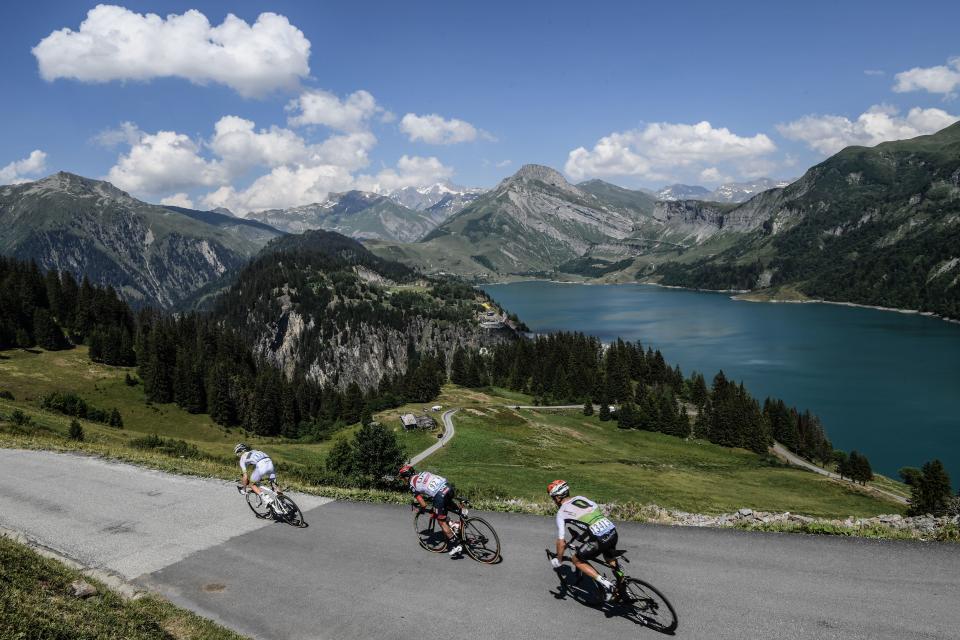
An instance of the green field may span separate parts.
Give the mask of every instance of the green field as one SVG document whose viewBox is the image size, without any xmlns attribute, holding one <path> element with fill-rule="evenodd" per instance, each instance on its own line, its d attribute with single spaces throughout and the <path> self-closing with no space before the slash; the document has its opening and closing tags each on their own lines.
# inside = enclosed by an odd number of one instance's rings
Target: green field
<svg viewBox="0 0 960 640">
<path fill-rule="evenodd" d="M 433 444 L 442 431 L 441 412 L 430 412 L 430 405 L 461 409 L 455 417 L 456 437 L 425 464 L 453 480 L 465 493 L 492 503 L 514 498 L 546 508 L 545 485 L 562 476 L 577 490 L 599 501 L 633 505 L 656 504 L 663 507 L 703 513 L 730 512 L 742 507 L 766 511 L 784 511 L 820 517 L 866 516 L 903 511 L 901 506 L 858 488 L 784 465 L 774 457 L 646 432 L 619 430 L 614 422 L 604 423 L 575 411 L 515 410 L 508 406 L 531 403 L 529 396 L 499 389 L 484 392 L 447 385 L 438 400 L 381 411 L 373 417 L 396 432 L 410 456 Z M 257 438 L 238 430 L 228 430 L 213 423 L 207 415 L 192 415 L 173 405 L 147 405 L 141 386 L 126 386 L 123 376 L 132 370 L 89 363 L 85 347 L 63 352 L 0 351 L 0 389 L 14 393 L 15 401 L 0 400 L 0 414 L 7 419 L 15 408 L 26 412 L 41 430 L 26 438 L 9 425 L 0 428 L 0 445 L 78 449 L 169 470 L 223 477 L 234 475 L 232 445 L 240 439 L 270 452 L 281 474 L 302 471 L 301 477 L 310 478 L 309 470 L 321 468 L 333 440 L 316 443 Z M 82 420 L 87 440 L 81 444 L 65 439 L 70 418 L 39 409 L 39 398 L 52 391 L 73 391 L 98 408 L 118 408 L 126 424 L 122 430 Z M 129 440 L 149 434 L 186 440 L 208 456 L 203 459 L 180 459 L 130 448 Z M 404 432 L 398 417 L 407 412 L 431 414 L 439 424 L 437 430 Z M 876 485 L 903 494 L 906 488 L 890 479 L 878 478 Z M 334 438 L 352 435 L 354 427 L 350 427 Z"/>
<path fill-rule="evenodd" d="M 269 451 L 280 472 L 287 470 L 306 470 L 322 465 L 333 440 L 305 443 L 277 438 L 260 438 L 239 429 L 227 429 L 216 424 L 206 414 L 191 414 L 172 404 L 147 404 L 141 384 L 130 388 L 124 380 L 126 374 L 136 375 L 135 368 L 113 367 L 89 362 L 87 347 L 55 352 L 15 350 L 0 351 L 0 389 L 13 393 L 15 401 L 0 399 L 0 414 L 7 416 L 15 409 L 23 410 L 37 424 L 63 436 L 67 433 L 71 419 L 58 413 L 40 410 L 40 399 L 52 391 L 74 392 L 95 407 L 108 410 L 117 407 L 124 421 L 123 430 L 83 420 L 86 444 L 125 448 L 131 439 L 153 434 L 167 438 L 182 439 L 195 446 L 203 453 L 225 464 L 234 464 L 233 447 L 238 440 Z M 398 434 L 411 453 L 427 448 L 434 436 L 420 432 L 405 434 L 398 428 Z M 343 430 L 342 435 L 352 435 L 353 427 Z M 386 422 L 395 428 L 400 422 L 394 418 L 394 423 Z"/>
<path fill-rule="evenodd" d="M 463 492 L 489 498 L 522 498 L 543 502 L 546 484 L 557 477 L 569 481 L 573 490 L 603 502 L 654 504 L 698 513 L 724 513 L 744 507 L 765 511 L 786 511 L 820 517 L 868 516 L 902 511 L 899 505 L 812 473 L 786 466 L 771 456 L 760 456 L 744 450 L 730 450 L 701 440 L 688 441 L 655 433 L 619 430 L 613 422 L 602 423 L 597 417 L 587 418 L 575 412 L 556 412 L 477 407 L 464 409 L 456 416 L 456 438 L 429 461 L 431 468 L 452 479 Z"/>
<path fill-rule="evenodd" d="M 27 547 L 5 538 L 0 538 L 0 629 L 0 639 L 69 639 L 76 640 L 118 638 L 134 640 L 243 640 L 240 636 L 210 621 L 178 608 L 156 596 L 150 595 L 133 600 L 124 600 L 99 583 L 56 561 L 42 557 Z M 72 581 L 83 579 L 97 588 L 98 593 L 85 599 L 75 597 L 70 587 Z"/>
</svg>

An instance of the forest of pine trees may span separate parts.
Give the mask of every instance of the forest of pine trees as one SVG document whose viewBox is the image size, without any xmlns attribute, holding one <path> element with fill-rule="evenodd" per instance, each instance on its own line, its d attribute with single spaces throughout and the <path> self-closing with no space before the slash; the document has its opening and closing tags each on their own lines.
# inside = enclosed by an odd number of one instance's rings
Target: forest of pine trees
<svg viewBox="0 0 960 640">
<path fill-rule="evenodd" d="M 537 404 L 583 404 L 588 416 L 594 402 L 600 405 L 599 420 L 616 420 L 620 428 L 654 431 L 685 438 L 692 436 L 705 439 L 723 446 L 744 448 L 764 454 L 775 439 L 805 458 L 826 463 L 832 460 L 833 449 L 818 418 L 808 411 L 801 413 L 780 400 L 767 399 L 763 406 L 749 394 L 742 384 L 728 380 L 721 370 L 708 386 L 702 374 L 695 373 L 686 379 L 678 367 L 669 367 L 660 352 L 636 343 L 619 340 L 604 346 L 598 339 L 579 333 L 557 333 L 497 346 L 486 356 L 464 350 L 456 351 L 452 364 L 451 381 L 466 386 L 492 385 L 531 394 Z M 609 405 L 616 405 L 616 412 L 609 411 Z"/>
<path fill-rule="evenodd" d="M 92 360 L 113 365 L 131 365 L 136 362 L 133 350 L 134 319 L 129 307 L 116 293 L 112 287 L 99 287 L 92 285 L 85 277 L 79 285 L 70 273 L 51 270 L 44 274 L 35 263 L 0 257 L 0 336 L 0 348 L 22 348 L 39 347 L 49 350 L 67 349 L 76 344 L 89 344 Z"/>
<path fill-rule="evenodd" d="M 329 296 L 353 294 L 370 297 L 368 287 L 351 274 L 337 271 L 325 275 L 328 288 L 311 286 L 306 274 L 371 258 L 352 246 L 339 248 L 339 257 L 319 256 L 306 250 L 270 260 L 268 255 L 246 268 L 242 289 L 237 285 L 215 305 L 213 313 L 192 313 L 176 316 L 144 308 L 135 316 L 111 287 L 98 288 L 85 279 L 78 285 L 70 274 L 51 271 L 44 275 L 35 264 L 0 258 L 0 348 L 38 346 L 55 350 L 86 342 L 93 360 L 116 365 L 136 365 L 148 402 L 172 402 L 193 413 L 208 413 L 217 424 L 242 427 L 262 436 L 323 438 L 367 413 L 410 402 L 427 402 L 436 397 L 447 378 L 447 365 L 441 353 L 420 353 L 409 344 L 407 373 L 385 378 L 377 389 L 321 387 L 298 374 L 289 379 L 280 370 L 255 358 L 244 327 L 231 327 L 224 319 L 240 317 L 260 304 L 263 294 L 279 281 L 296 283 L 300 305 L 309 297 L 309 307 L 325 308 Z M 608 345 L 581 333 L 559 333 L 500 344 L 486 353 L 461 348 L 454 352 L 449 368 L 451 382 L 468 387 L 496 386 L 531 394 L 537 404 L 583 404 L 587 413 L 599 402 L 601 420 L 616 420 L 620 428 L 654 431 L 685 438 L 693 436 L 725 446 L 765 453 L 774 438 L 806 459 L 826 463 L 833 460 L 833 449 L 817 416 L 788 407 L 782 400 L 768 399 L 762 407 L 742 386 L 719 372 L 709 386 L 699 372 L 685 379 L 679 367 L 670 368 L 659 351 L 620 339 Z M 454 283 L 436 282 L 433 298 L 393 296 L 388 309 L 356 304 L 325 317 L 314 348 L 322 348 L 322 338 L 335 331 L 375 317 L 378 323 L 400 326 L 409 312 L 455 320 L 469 317 L 472 288 Z M 325 235 L 313 241 L 329 243 Z"/>
</svg>

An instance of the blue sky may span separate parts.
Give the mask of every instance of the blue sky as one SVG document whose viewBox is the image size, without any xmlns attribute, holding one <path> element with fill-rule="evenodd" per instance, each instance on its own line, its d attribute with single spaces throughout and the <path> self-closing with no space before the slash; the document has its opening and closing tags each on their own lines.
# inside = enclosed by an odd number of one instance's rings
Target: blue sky
<svg viewBox="0 0 960 640">
<path fill-rule="evenodd" d="M 846 144 L 867 144 L 931 132 L 956 120 L 960 110 L 960 3 L 847 2 L 765 3 L 501 3 L 127 2 L 110 9 L 73 1 L 4 5 L 0 22 L 0 45 L 5 63 L 0 88 L 0 183 L 24 180 L 61 169 L 108 179 L 146 200 L 243 210 L 311 203 L 332 190 L 359 188 L 385 190 L 446 179 L 464 185 L 491 186 L 526 162 L 537 162 L 563 170 L 574 181 L 597 177 L 630 187 L 654 187 L 677 181 L 707 185 L 761 176 L 793 177 Z M 227 35 L 220 27 L 230 12 L 236 16 Z M 193 9 L 190 20 L 168 21 Z"/>
</svg>

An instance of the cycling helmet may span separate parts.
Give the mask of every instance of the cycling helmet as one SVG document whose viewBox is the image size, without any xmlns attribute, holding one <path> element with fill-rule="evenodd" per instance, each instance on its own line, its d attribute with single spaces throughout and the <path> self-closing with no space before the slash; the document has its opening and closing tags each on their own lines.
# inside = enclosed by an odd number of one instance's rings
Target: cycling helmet
<svg viewBox="0 0 960 640">
<path fill-rule="evenodd" d="M 415 470 L 413 466 L 408 464 L 403 464 L 400 468 L 398 472 L 398 476 L 402 478 L 406 478 L 410 477 L 415 474 Z"/>
<path fill-rule="evenodd" d="M 249 447 L 244 443 L 239 443 L 235 446 L 234 451 L 235 455 L 240 455 L 244 452 L 249 451 Z"/>
<path fill-rule="evenodd" d="M 569 488 L 566 481 L 559 479 L 550 483 L 547 488 L 549 495 L 554 498 L 564 497 L 569 495 Z"/>
</svg>

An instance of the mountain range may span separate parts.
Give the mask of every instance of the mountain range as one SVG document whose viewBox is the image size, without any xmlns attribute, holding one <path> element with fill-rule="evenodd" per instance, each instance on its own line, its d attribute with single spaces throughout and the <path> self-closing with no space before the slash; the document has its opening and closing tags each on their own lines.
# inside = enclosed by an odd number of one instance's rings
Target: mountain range
<svg viewBox="0 0 960 640">
<path fill-rule="evenodd" d="M 530 277 L 618 282 L 639 280 L 688 287 L 758 291 L 759 296 L 783 298 L 813 297 L 927 311 L 960 318 L 960 123 L 932 135 L 867 147 L 850 147 L 813 167 L 793 183 L 764 190 L 743 202 L 723 202 L 767 183 L 726 185 L 706 198 L 670 200 L 644 190 L 630 190 L 597 179 L 573 185 L 558 172 L 542 165 L 526 165 L 488 192 L 441 185 L 381 195 L 355 191 L 331 195 L 324 203 L 235 217 L 224 211 L 200 211 L 145 203 L 107 183 L 62 172 L 31 183 L 0 187 L 0 252 L 34 260 L 42 267 L 62 269 L 114 287 L 130 302 L 168 307 L 224 288 L 222 276 L 234 274 L 270 240 L 286 233 L 301 233 L 319 226 L 360 238 L 376 254 L 431 274 L 452 274 L 477 281 Z"/>
<path fill-rule="evenodd" d="M 69 271 L 79 278 L 85 276 L 95 283 L 113 286 L 125 298 L 135 304 L 148 304 L 170 307 L 195 290 L 242 266 L 270 240 L 280 235 L 280 231 L 257 221 L 238 218 L 220 213 L 149 204 L 136 199 L 109 183 L 61 172 L 34 182 L 0 187 L 0 253 L 34 261 L 42 268 Z"/>
<path fill-rule="evenodd" d="M 246 218 L 259 221 L 288 233 L 301 233 L 308 230 L 321 229 L 335 231 L 354 238 L 403 242 L 415 242 L 452 215 L 458 212 L 482 193 L 483 189 L 469 189 L 441 183 L 425 187 L 409 187 L 382 194 L 354 190 L 341 193 L 332 193 L 322 202 L 285 209 L 274 209 L 248 213 Z"/>
<path fill-rule="evenodd" d="M 812 297 L 934 312 L 960 318 L 960 123 L 932 135 L 866 147 L 850 147 L 810 169 L 797 181 L 760 192 L 741 203 L 697 199 L 663 200 L 645 191 L 624 189 L 596 179 L 574 186 L 551 168 L 528 164 L 413 244 L 372 243 L 372 250 L 431 272 L 449 272 L 483 281 L 524 277 L 618 281 L 640 280 L 696 288 L 758 290 L 767 297 Z"/>
<path fill-rule="evenodd" d="M 688 200 L 701 200 L 728 203 L 741 203 L 766 190 L 785 187 L 793 180 L 776 180 L 768 178 L 760 178 L 749 182 L 734 182 L 722 184 L 713 190 L 697 185 L 673 184 L 651 193 L 659 200 L 665 201 Z"/>
</svg>

